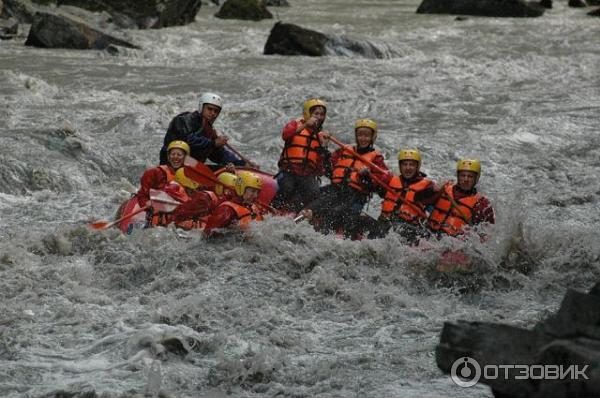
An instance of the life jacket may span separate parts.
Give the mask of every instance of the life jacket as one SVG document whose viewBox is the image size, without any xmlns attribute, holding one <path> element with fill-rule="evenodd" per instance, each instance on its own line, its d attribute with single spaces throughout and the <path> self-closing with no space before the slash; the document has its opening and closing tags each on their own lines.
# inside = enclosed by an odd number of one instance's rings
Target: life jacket
<svg viewBox="0 0 600 398">
<path fill-rule="evenodd" d="M 415 206 L 423 211 L 421 214 L 425 213 L 423 204 L 415 201 L 416 194 L 424 190 L 430 185 L 431 181 L 425 178 L 404 187 L 400 176 L 393 176 L 388 185 L 393 188 L 394 192 L 387 191 L 382 204 L 382 215 L 397 218 L 416 225 L 420 222 L 423 218 L 414 207 Z M 404 200 L 415 205 L 413 206 L 407 204 L 396 198 L 396 195 L 400 195 Z"/>
<path fill-rule="evenodd" d="M 211 211 L 217 206 L 219 202 L 219 198 L 215 192 L 211 191 L 205 190 L 204 193 L 208 194 L 211 202 L 209 208 L 208 214 L 203 215 L 198 217 L 194 217 L 189 219 L 181 220 L 174 223 L 179 228 L 187 230 L 196 229 L 204 229 L 205 226 Z"/>
<path fill-rule="evenodd" d="M 176 178 L 175 173 L 169 165 L 163 165 L 165 164 L 159 166 L 159 168 L 161 168 L 165 174 L 167 179 L 167 183 L 168 183 L 175 180 Z"/>
<path fill-rule="evenodd" d="M 453 191 L 453 185 L 447 184 L 444 188 L 444 192 L 447 197 L 443 195 L 438 199 L 430 216 L 428 222 L 428 227 L 434 231 L 441 231 L 451 236 L 456 236 L 461 234 L 464 226 L 472 223 L 473 217 L 473 208 L 481 197 L 479 193 L 456 200 Z M 455 199 L 458 207 L 466 217 L 466 220 L 462 217 L 461 213 L 452 203 L 448 197 Z"/>
<path fill-rule="evenodd" d="M 230 207 L 235 211 L 237 219 L 237 225 L 242 228 L 244 228 L 252 221 L 262 221 L 263 219 L 262 215 L 258 212 L 255 206 L 253 204 L 250 209 L 246 207 L 231 201 L 226 201 L 220 204 L 225 205 Z"/>
<path fill-rule="evenodd" d="M 317 151 L 317 150 L 321 145 L 318 137 L 320 133 L 314 134 L 308 129 L 304 129 L 285 142 L 279 162 L 279 166 L 288 172 L 293 164 L 299 165 L 307 172 L 313 172 L 319 168 L 319 164 L 318 164 L 320 156 Z"/>
<path fill-rule="evenodd" d="M 362 193 L 368 193 L 366 187 L 361 183 L 358 171 L 359 170 L 367 165 L 348 151 L 345 148 L 333 168 L 331 180 L 333 184 L 338 184 L 345 183 Z M 371 162 L 381 154 L 375 150 L 360 155 Z"/>
</svg>

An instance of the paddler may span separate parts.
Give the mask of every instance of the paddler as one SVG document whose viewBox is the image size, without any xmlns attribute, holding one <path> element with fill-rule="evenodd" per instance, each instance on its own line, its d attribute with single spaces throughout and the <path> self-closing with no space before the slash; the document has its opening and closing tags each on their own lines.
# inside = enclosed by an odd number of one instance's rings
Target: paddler
<svg viewBox="0 0 600 398">
<path fill-rule="evenodd" d="M 383 174 L 375 170 L 371 170 L 367 164 L 346 149 L 341 148 L 333 153 L 327 174 L 331 177 L 331 184 L 323 188 L 322 195 L 310 204 L 300 213 L 310 220 L 315 217 L 317 223 L 316 227 L 325 233 L 343 230 L 346 237 L 356 238 L 364 229 L 361 225 L 366 221 L 360 217 L 362 210 L 373 192 L 377 192 L 377 187 L 370 178 L 370 173 L 374 173 L 386 183 L 392 175 L 388 173 Z M 362 158 L 374 164 L 384 171 L 388 170 L 382 155 L 374 146 L 378 131 L 376 122 L 371 119 L 360 119 L 355 122 L 354 129 L 356 144 L 353 148 Z"/>
<path fill-rule="evenodd" d="M 303 117 L 288 122 L 282 130 L 282 138 L 285 143 L 278 163 L 279 171 L 277 175 L 278 191 L 271 204 L 276 208 L 296 213 L 318 197 L 320 188 L 319 177 L 325 174 L 325 164 L 328 160 L 330 154 L 326 147 L 328 142 L 329 134 L 323 130 L 323 124 L 326 118 L 327 106 L 323 99 L 311 98 L 303 103 Z"/>
<path fill-rule="evenodd" d="M 457 179 L 456 183 L 447 182 L 442 189 L 439 198 L 435 203 L 427 225 L 430 230 L 438 234 L 444 234 L 455 236 L 465 233 L 469 227 L 485 223 L 495 223 L 494 211 L 489 200 L 477 191 L 476 187 L 481 174 L 481 165 L 479 159 L 460 159 L 456 165 Z"/>
<path fill-rule="evenodd" d="M 427 231 L 424 226 L 427 221 L 426 207 L 433 204 L 439 196 L 440 188 L 421 171 L 422 157 L 419 149 L 401 149 L 398 154 L 399 175 L 394 175 L 387 183 L 391 190 L 385 192 L 379 219 L 385 225 L 392 227 L 412 244 L 416 244 L 419 237 L 427 236 Z M 383 228 L 383 233 L 388 229 Z"/>
<path fill-rule="evenodd" d="M 234 186 L 234 194 L 229 199 L 221 202 L 208 218 L 204 231 L 205 235 L 209 237 L 219 234 L 217 230 L 227 228 L 246 228 L 251 221 L 262 221 L 262 216 L 259 209 L 255 205 L 263 184 L 261 178 L 257 175 L 249 171 L 239 171 Z"/>
<path fill-rule="evenodd" d="M 168 162 L 167 156 L 168 146 L 173 140 L 180 140 L 186 142 L 190 147 L 190 156 L 200 161 L 205 162 L 207 158 L 220 167 L 227 167 L 229 171 L 233 171 L 235 166 L 257 167 L 254 163 L 246 163 L 232 152 L 225 148 L 229 138 L 224 135 L 218 135 L 213 125 L 220 114 L 223 106 L 222 98 L 214 93 L 206 92 L 199 99 L 199 109 L 192 112 L 184 112 L 174 117 L 168 127 L 160 153 L 160 165 Z"/>
</svg>

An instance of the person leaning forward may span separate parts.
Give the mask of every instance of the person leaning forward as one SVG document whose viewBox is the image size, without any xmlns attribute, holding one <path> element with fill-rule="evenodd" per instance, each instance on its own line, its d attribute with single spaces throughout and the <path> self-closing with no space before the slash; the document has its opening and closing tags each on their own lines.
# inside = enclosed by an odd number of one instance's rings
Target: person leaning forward
<svg viewBox="0 0 600 398">
<path fill-rule="evenodd" d="M 282 138 L 285 143 L 278 163 L 279 171 L 277 178 L 279 189 L 272 203 L 273 207 L 287 211 L 298 212 L 306 205 L 319 196 L 319 182 L 318 177 L 325 173 L 325 163 L 328 159 L 330 154 L 326 147 L 329 137 L 327 132 L 321 130 L 326 117 L 327 107 L 324 101 L 314 98 L 306 101 L 303 106 L 303 117 L 288 122 L 282 130 Z"/>
<path fill-rule="evenodd" d="M 170 143 L 175 140 L 181 140 L 186 142 L 190 147 L 190 156 L 200 161 L 204 162 L 208 159 L 220 166 L 229 166 L 230 170 L 233 165 L 238 166 L 254 166 L 247 164 L 233 153 L 224 147 L 227 143 L 229 137 L 222 135 L 218 135 L 213 126 L 222 109 L 222 101 L 221 97 L 213 93 L 204 93 L 201 97 L 199 103 L 199 110 L 181 113 L 173 118 L 168 127 L 164 138 L 164 142 L 160 152 L 160 164 L 167 164 L 167 148 Z"/>
</svg>

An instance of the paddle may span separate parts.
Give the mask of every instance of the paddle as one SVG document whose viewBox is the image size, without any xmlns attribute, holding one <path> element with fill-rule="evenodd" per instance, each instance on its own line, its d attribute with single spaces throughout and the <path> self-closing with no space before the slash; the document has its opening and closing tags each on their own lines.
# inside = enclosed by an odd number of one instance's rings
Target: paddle
<svg viewBox="0 0 600 398">
<path fill-rule="evenodd" d="M 414 203 L 408 201 L 398 194 L 387 184 L 374 174 L 371 174 L 371 178 L 379 185 L 394 196 L 394 200 L 398 201 L 398 200 L 412 207 L 423 219 L 428 217 L 426 213 Z M 370 167 L 382 174 L 387 172 L 358 153 L 350 146 L 343 143 L 334 137 L 330 135 L 329 139 L 342 148 L 342 149 L 346 150 L 366 164 Z"/>
<path fill-rule="evenodd" d="M 167 213 L 172 212 L 175 208 L 181 204 L 180 202 L 175 200 L 163 191 L 155 189 L 150 189 L 150 198 L 151 204 L 142 207 L 113 221 L 105 221 L 101 220 L 88 224 L 91 229 L 102 230 L 110 228 L 142 212 L 152 208 L 160 212 Z"/>
<path fill-rule="evenodd" d="M 187 177 L 204 186 L 212 188 L 217 184 L 222 185 L 233 190 L 236 188 L 230 185 L 222 183 L 211 169 L 203 163 L 190 156 L 186 156 L 184 162 L 184 173 Z M 278 210 L 266 204 L 256 201 L 256 204 L 274 213 L 278 213 Z"/>
<path fill-rule="evenodd" d="M 255 163 L 251 161 L 246 157 L 244 156 L 238 151 L 229 144 L 227 143 L 226 142 L 225 146 L 236 155 L 241 159 L 248 165 L 256 165 Z M 257 169 L 259 169 L 258 166 L 254 167 L 248 166 L 246 167 Z"/>
<path fill-rule="evenodd" d="M 107 229 L 144 211 L 145 211 L 151 207 L 149 204 L 143 207 L 116 220 L 112 221 L 104 221 L 102 220 L 91 223 L 89 225 L 90 228 L 98 230 L 102 230 Z"/>
</svg>

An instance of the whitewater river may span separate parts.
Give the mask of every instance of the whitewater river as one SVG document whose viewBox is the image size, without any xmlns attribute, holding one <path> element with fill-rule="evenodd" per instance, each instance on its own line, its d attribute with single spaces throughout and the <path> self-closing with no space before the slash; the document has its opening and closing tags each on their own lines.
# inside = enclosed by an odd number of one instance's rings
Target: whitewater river
<svg viewBox="0 0 600 398">
<path fill-rule="evenodd" d="M 328 33 L 368 39 L 387 49 L 388 59 L 262 56 L 262 51 L 274 20 L 255 22 L 215 20 L 216 7 L 203 6 L 194 24 L 166 29 L 123 32 L 131 40 L 144 48 L 113 56 L 101 51 L 46 50 L 24 47 L 25 34 L 13 41 L 0 41 L 0 391 L 2 397 L 40 397 L 57 391 L 94 393 L 105 398 L 143 396 L 190 397 L 491 397 L 488 387 L 461 389 L 436 367 L 434 351 L 444 322 L 461 319 L 500 322 L 528 328 L 557 308 L 567 288 L 587 290 L 598 280 L 600 247 L 597 243 L 600 188 L 600 74 L 599 20 L 559 2 L 540 19 L 469 18 L 458 22 L 451 16 L 415 15 L 419 1 L 291 0 L 292 8 L 272 9 L 279 19 Z M 419 147 L 424 155 L 423 170 L 440 182 L 453 177 L 456 160 L 463 156 L 482 158 L 481 190 L 492 198 L 498 223 L 488 230 L 488 243 L 437 241 L 426 253 L 410 249 L 394 234 L 379 240 L 353 242 L 316 234 L 308 224 L 273 217 L 252 230 L 246 238 L 228 237 L 210 243 L 199 237 L 182 239 L 171 229 L 142 230 L 127 238 L 116 231 L 93 232 L 85 227 L 87 221 L 110 217 L 136 187 L 142 171 L 156 163 L 166 126 L 175 114 L 196 107 L 199 93 L 208 90 L 222 93 L 226 104 L 215 127 L 230 135 L 232 144 L 267 170 L 274 171 L 282 145 L 279 133 L 286 120 L 300 116 L 302 101 L 316 95 L 330 103 L 326 128 L 348 143 L 353 138 L 352 125 L 357 118 L 372 117 L 381 125 L 377 143 L 394 171 L 399 147 Z M 478 257 L 481 273 L 449 280 L 432 272 L 440 252 L 458 245 Z M 376 216 L 380 205 L 374 198 L 367 212 Z"/>
</svg>

